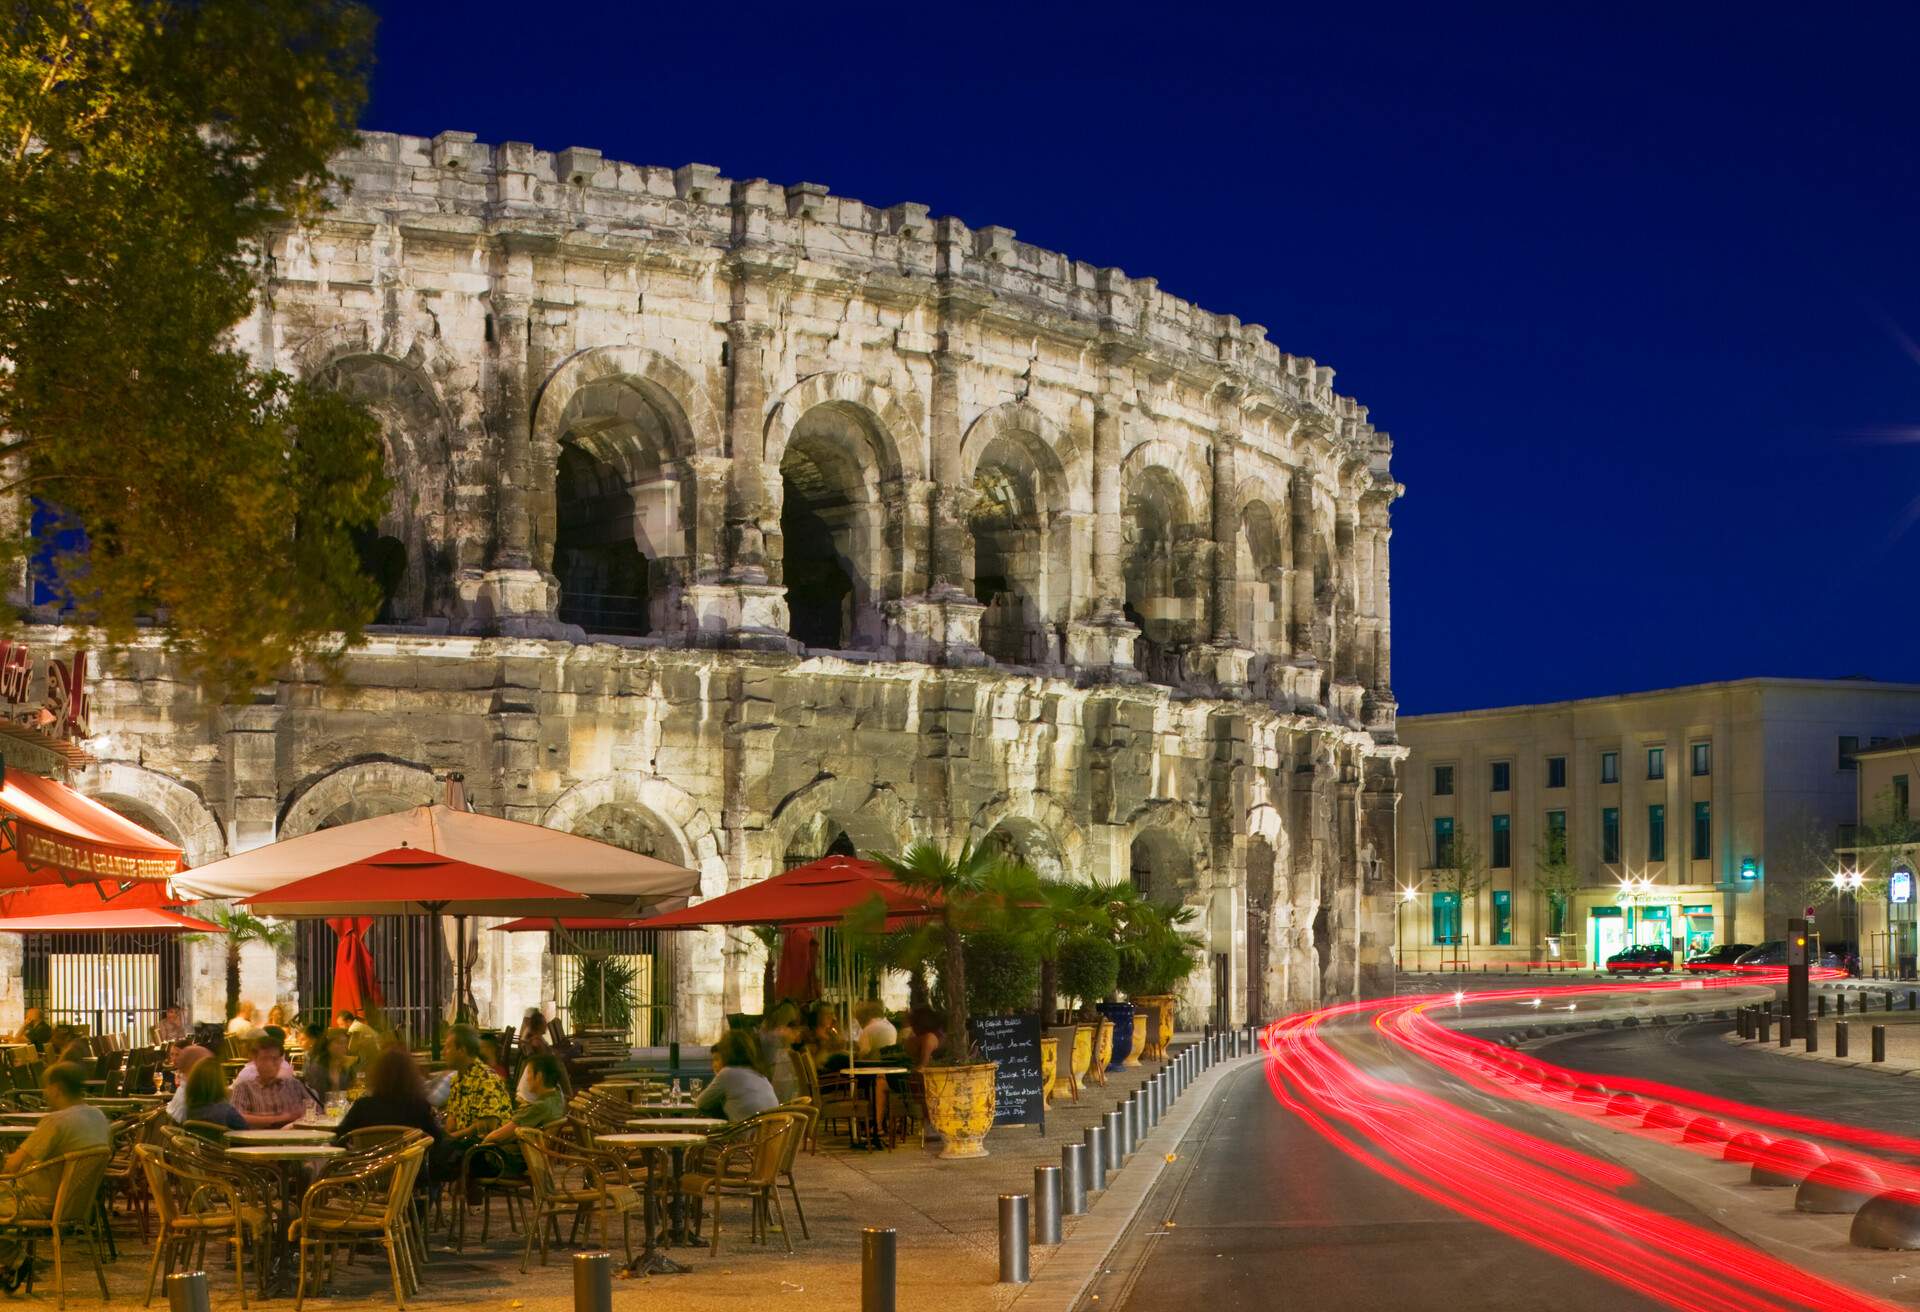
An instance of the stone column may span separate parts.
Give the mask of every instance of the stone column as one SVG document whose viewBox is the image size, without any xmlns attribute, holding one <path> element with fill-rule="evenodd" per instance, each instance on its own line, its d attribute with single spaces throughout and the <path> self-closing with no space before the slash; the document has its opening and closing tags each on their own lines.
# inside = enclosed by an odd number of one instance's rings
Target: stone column
<svg viewBox="0 0 1920 1312">
<path fill-rule="evenodd" d="M 1204 651 L 1195 651 L 1188 665 L 1201 667 L 1216 689 L 1229 695 L 1246 689 L 1252 654 L 1247 645 L 1248 635 L 1239 632 L 1238 599 L 1238 518 L 1234 501 L 1238 484 L 1234 434 L 1217 429 L 1212 443 L 1211 532 L 1212 563 L 1209 642 Z"/>
<path fill-rule="evenodd" d="M 1293 564 L 1292 600 L 1293 610 L 1290 620 L 1290 635 L 1292 646 L 1297 655 L 1307 659 L 1315 656 L 1314 632 L 1316 620 L 1314 563 L 1316 551 L 1313 532 L 1315 517 L 1312 477 L 1303 469 L 1293 477 L 1290 512 Z"/>
<path fill-rule="evenodd" d="M 462 602 L 474 628 L 512 634 L 545 634 L 552 629 L 557 590 L 547 563 L 534 560 L 535 460 L 532 444 L 530 325 L 532 278 L 530 259 L 522 253 L 508 253 L 506 269 L 499 271 L 488 297 L 495 326 L 483 391 L 496 454 L 495 546 L 488 568 Z"/>
<path fill-rule="evenodd" d="M 1133 666 L 1133 643 L 1139 631 L 1124 617 L 1125 584 L 1123 575 L 1120 473 L 1125 382 L 1118 372 L 1126 357 L 1123 347 L 1104 347 L 1099 391 L 1093 399 L 1092 481 L 1093 485 L 1092 600 L 1085 619 L 1067 624 L 1067 664 L 1118 679 L 1137 679 Z"/>
<path fill-rule="evenodd" d="M 1341 508 L 1336 517 L 1332 629 L 1334 646 L 1333 656 L 1336 679 L 1343 682 L 1356 681 L 1358 669 L 1356 526 L 1352 507 Z"/>
</svg>

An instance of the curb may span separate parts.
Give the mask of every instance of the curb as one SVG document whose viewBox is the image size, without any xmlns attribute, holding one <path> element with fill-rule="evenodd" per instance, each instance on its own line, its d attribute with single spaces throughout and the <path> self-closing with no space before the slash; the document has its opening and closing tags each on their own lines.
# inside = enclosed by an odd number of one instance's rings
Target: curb
<svg viewBox="0 0 1920 1312">
<path fill-rule="evenodd" d="M 1007 1305 L 1025 1312 L 1071 1312 L 1140 1213 L 1149 1194 L 1197 1118 L 1227 1075 L 1265 1060 L 1264 1049 L 1249 1056 L 1219 1060 L 1191 1082 L 1185 1093 L 1140 1143 L 1134 1155 L 1109 1182 L 1062 1243 L 1034 1271 L 1031 1279 Z"/>
<path fill-rule="evenodd" d="M 1920 1063 L 1901 1061 L 1871 1062 L 1848 1057 L 1844 1059 L 1827 1052 L 1807 1053 L 1803 1047 L 1790 1046 L 1783 1049 L 1772 1043 L 1741 1039 L 1735 1030 L 1721 1036 L 1723 1041 L 1732 1046 L 1744 1049 L 1749 1048 L 1776 1056 L 1849 1068 L 1855 1068 L 1894 1077 L 1920 1077 Z"/>
</svg>

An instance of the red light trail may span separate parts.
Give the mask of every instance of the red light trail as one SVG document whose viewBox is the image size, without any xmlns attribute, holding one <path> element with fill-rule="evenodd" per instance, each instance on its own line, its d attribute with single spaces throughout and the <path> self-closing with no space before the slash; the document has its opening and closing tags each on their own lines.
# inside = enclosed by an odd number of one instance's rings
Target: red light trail
<svg viewBox="0 0 1920 1312">
<path fill-rule="evenodd" d="M 1755 1151 L 1760 1166 L 1800 1175 L 1823 1158 L 1872 1170 L 1891 1187 L 1920 1188 L 1920 1169 L 1780 1137 L 1782 1131 L 1881 1152 L 1920 1155 L 1920 1140 L 1762 1109 L 1646 1080 L 1608 1077 L 1601 1095 L 1594 1079 L 1448 1028 L 1425 1014 L 1429 1009 L 1623 991 L 1618 982 L 1551 988 L 1434 995 L 1345 1004 L 1277 1021 L 1266 1030 L 1267 1078 L 1277 1097 L 1341 1152 L 1424 1198 L 1648 1297 L 1687 1312 L 1889 1309 L 1893 1306 L 1621 1196 L 1639 1177 L 1619 1166 L 1467 1110 L 1437 1094 L 1369 1073 L 1340 1053 L 1323 1030 L 1330 1019 L 1368 1016 L 1382 1038 L 1482 1092 L 1603 1124 L 1677 1149 L 1720 1158 L 1731 1135 L 1772 1131 Z M 1610 1110 L 1620 1094 L 1637 1095 L 1639 1101 Z M 1673 988 L 1678 982 L 1636 988 Z"/>
</svg>

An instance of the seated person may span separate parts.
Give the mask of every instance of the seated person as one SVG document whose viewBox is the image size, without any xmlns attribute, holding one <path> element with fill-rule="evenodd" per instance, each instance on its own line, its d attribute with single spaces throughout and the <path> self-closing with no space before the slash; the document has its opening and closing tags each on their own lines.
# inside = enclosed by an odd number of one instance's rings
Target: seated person
<svg viewBox="0 0 1920 1312">
<path fill-rule="evenodd" d="M 315 1106 L 315 1097 L 285 1063 L 280 1041 L 269 1035 L 259 1039 L 249 1065 L 234 1082 L 229 1092 L 231 1101 L 252 1128 L 280 1128 L 299 1118 Z"/>
<path fill-rule="evenodd" d="M 258 1023 L 258 1012 L 254 1003 L 242 1001 L 239 1005 L 235 1014 L 226 1025 L 226 1032 L 229 1037 L 237 1040 L 248 1041 L 259 1037 L 263 1027 Z"/>
<path fill-rule="evenodd" d="M 349 1050 L 350 1036 L 344 1029 L 327 1030 L 310 1050 L 301 1077 L 304 1083 L 324 1102 L 328 1095 L 350 1091 L 356 1077 L 356 1064 Z"/>
<path fill-rule="evenodd" d="M 445 1047 L 452 1074 L 442 1116 L 447 1134 L 455 1138 L 476 1141 L 512 1119 L 513 1105 L 504 1082 L 479 1060 L 479 1035 L 472 1025 L 456 1025 L 450 1029 Z"/>
<path fill-rule="evenodd" d="M 229 1129 L 249 1129 L 248 1120 L 229 1101 L 229 1090 L 219 1061 L 204 1060 L 195 1065 L 184 1083 L 186 1113 L 183 1121 L 199 1121 L 219 1125 Z"/>
<path fill-rule="evenodd" d="M 417 1129 L 428 1135 L 438 1147 L 445 1137 L 426 1095 L 423 1077 L 411 1054 L 403 1049 L 389 1049 L 377 1059 L 369 1075 L 367 1094 L 355 1100 L 342 1119 L 337 1132 L 342 1137 L 358 1129 L 379 1126 L 402 1126 Z"/>
<path fill-rule="evenodd" d="M 909 1022 L 910 1032 L 902 1045 L 907 1059 L 914 1068 L 923 1069 L 930 1064 L 933 1057 L 942 1047 L 944 1038 L 939 1017 L 931 1008 L 922 1006 L 911 1010 Z"/>
<path fill-rule="evenodd" d="M 168 1105 L 168 1115 L 177 1124 L 183 1124 L 188 1118 L 188 1077 L 196 1066 L 212 1057 L 212 1053 L 206 1047 L 190 1044 L 184 1044 L 174 1049 L 171 1059 L 175 1082 L 175 1091 Z"/>
<path fill-rule="evenodd" d="M 502 1054 L 502 1041 L 499 1035 L 489 1032 L 483 1032 L 481 1038 L 481 1061 L 505 1082 L 509 1076 Z"/>
<path fill-rule="evenodd" d="M 884 1004 L 876 999 L 866 999 L 856 1004 L 853 1011 L 854 1019 L 859 1028 L 857 1032 L 857 1052 L 860 1057 L 871 1057 L 884 1049 L 896 1046 L 899 1041 L 897 1029 L 887 1016 Z"/>
<path fill-rule="evenodd" d="M 743 1030 L 728 1030 L 712 1053 L 717 1072 L 699 1096 L 695 1105 L 700 1114 L 708 1116 L 722 1115 L 730 1122 L 736 1122 L 778 1106 L 780 1101 L 770 1081 L 755 1068 L 754 1038 Z"/>
<path fill-rule="evenodd" d="M 0 1213 L 42 1218 L 50 1216 L 62 1173 L 58 1170 L 28 1171 L 33 1165 L 75 1152 L 111 1148 L 111 1128 L 103 1112 L 84 1102 L 85 1085 L 83 1072 L 57 1063 L 46 1070 L 41 1084 L 49 1114 L 40 1118 L 28 1139 L 4 1159 L 5 1187 L 0 1189 Z M 21 1240 L 0 1240 L 0 1287 L 10 1292 L 17 1288 L 26 1273 L 27 1252 Z"/>
<path fill-rule="evenodd" d="M 563 1075 L 559 1059 L 550 1052 L 536 1053 L 527 1060 L 523 1085 L 532 1097 L 514 1109 L 510 1121 L 499 1126 L 487 1134 L 481 1142 L 499 1148 L 503 1159 L 501 1166 L 507 1175 L 524 1174 L 525 1163 L 516 1140 L 516 1132 L 518 1128 L 543 1129 L 566 1117 L 567 1111 L 560 1085 Z M 490 1171 L 476 1163 L 474 1173 L 484 1175 Z"/>
<path fill-rule="evenodd" d="M 183 1020 L 180 1009 L 176 1006 L 164 1009 L 159 1019 L 152 1028 L 152 1040 L 157 1045 L 168 1045 L 185 1041 L 188 1036 L 188 1029 Z"/>
<path fill-rule="evenodd" d="M 44 1050 L 52 1040 L 55 1028 L 46 1021 L 42 1008 L 30 1005 L 26 1010 L 20 1031 L 11 1037 L 13 1041 L 29 1043 L 39 1049 Z"/>
</svg>

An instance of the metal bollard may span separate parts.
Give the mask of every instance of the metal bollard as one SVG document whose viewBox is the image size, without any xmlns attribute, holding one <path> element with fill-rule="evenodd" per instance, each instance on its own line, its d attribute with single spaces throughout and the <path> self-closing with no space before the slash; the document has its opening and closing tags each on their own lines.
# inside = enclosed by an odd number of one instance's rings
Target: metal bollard
<svg viewBox="0 0 1920 1312">
<path fill-rule="evenodd" d="M 573 1288 L 575 1312 L 610 1312 L 612 1301 L 612 1255 L 608 1251 L 575 1253 L 573 1257 Z"/>
<path fill-rule="evenodd" d="M 1891 990 L 1884 992 L 1884 1011 L 1891 1013 L 1894 1009 L 1894 994 Z"/>
<path fill-rule="evenodd" d="M 1769 1041 L 1771 1026 L 1771 1013 L 1762 1011 L 1757 1014 L 1758 1032 L 1758 1041 L 1764 1044 Z"/>
<path fill-rule="evenodd" d="M 1849 1057 L 1849 1027 L 1846 1021 L 1836 1021 L 1834 1029 L 1834 1049 L 1836 1057 L 1845 1058 Z"/>
<path fill-rule="evenodd" d="M 1033 1214 L 1033 1241 L 1043 1245 L 1056 1245 L 1062 1241 L 1062 1215 L 1061 1168 L 1053 1165 L 1043 1165 L 1034 1167 Z"/>
<path fill-rule="evenodd" d="M 1001 1283 L 1024 1284 L 1029 1282 L 1029 1196 L 1022 1194 L 1001 1194 L 998 1199 L 999 1221 L 999 1278 Z"/>
<path fill-rule="evenodd" d="M 1104 1114 L 1103 1123 L 1105 1134 L 1106 1166 L 1109 1172 L 1118 1171 L 1123 1164 L 1125 1153 L 1123 1114 L 1115 1109 Z"/>
<path fill-rule="evenodd" d="M 1824 1017 L 1827 1013 L 1828 1000 L 1826 994 L 1819 994 L 1816 1000 L 1817 1016 Z"/>
<path fill-rule="evenodd" d="M 1067 1216 L 1077 1216 L 1085 1213 L 1088 1173 L 1088 1146 L 1084 1143 L 1062 1145 L 1061 1154 L 1061 1177 L 1062 1209 Z"/>
<path fill-rule="evenodd" d="M 1848 997 L 1847 993 L 1843 992 L 1836 996 L 1836 1011 L 1838 1016 L 1844 1016 L 1847 1014 L 1848 1002 Z"/>
<path fill-rule="evenodd" d="M 1793 1017 L 1789 1014 L 1781 1014 L 1778 1038 L 1778 1046 L 1782 1048 L 1790 1046 L 1793 1038 Z"/>
<path fill-rule="evenodd" d="M 1871 1028 L 1871 1061 L 1877 1063 L 1883 1063 L 1886 1059 L 1886 1028 L 1882 1025 L 1876 1025 Z"/>
<path fill-rule="evenodd" d="M 861 1312 L 896 1312 L 897 1235 L 894 1228 L 865 1227 L 862 1237 Z"/>
<path fill-rule="evenodd" d="M 1088 1192 L 1105 1190 L 1108 1165 L 1106 1130 L 1104 1124 L 1095 1124 L 1085 1131 L 1085 1145 L 1088 1155 L 1088 1170 L 1084 1178 Z"/>
<path fill-rule="evenodd" d="M 169 1312 L 209 1312 L 210 1306 L 207 1277 L 204 1272 L 195 1271 L 169 1275 L 165 1281 Z"/>
<path fill-rule="evenodd" d="M 1920 1007 L 1920 991 L 1909 990 L 1907 995 L 1908 1001 L 1908 1010 L 1913 1011 Z"/>
<path fill-rule="evenodd" d="M 1124 1107 L 1129 1154 L 1137 1150 L 1146 1133 L 1146 1128 L 1139 1095 L 1136 1091 L 1127 1098 Z"/>
<path fill-rule="evenodd" d="M 1805 1041 L 1805 1051 L 1809 1053 L 1818 1053 L 1818 1046 L 1819 1026 L 1816 1020 L 1810 1020 L 1806 1028 Z"/>
</svg>

